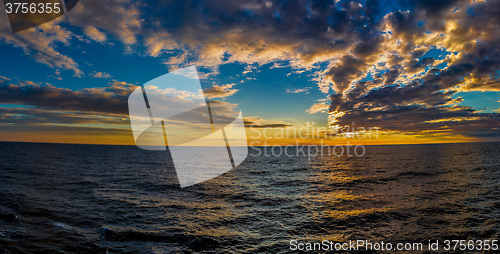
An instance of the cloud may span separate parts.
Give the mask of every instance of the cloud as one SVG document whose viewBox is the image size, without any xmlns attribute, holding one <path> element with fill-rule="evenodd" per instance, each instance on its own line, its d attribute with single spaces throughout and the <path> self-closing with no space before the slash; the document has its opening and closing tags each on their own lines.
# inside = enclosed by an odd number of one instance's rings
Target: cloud
<svg viewBox="0 0 500 254">
<path fill-rule="evenodd" d="M 10 44 L 23 49 L 24 53 L 32 57 L 37 61 L 53 68 L 56 68 L 74 71 L 76 76 L 80 76 L 84 73 L 79 69 L 78 63 L 74 59 L 59 52 L 58 47 L 71 45 L 71 40 L 76 39 L 81 40 L 82 36 L 70 31 L 66 27 L 80 27 L 85 35 L 92 40 L 101 43 L 107 41 L 109 34 L 121 41 L 127 48 L 136 43 L 141 29 L 142 18 L 136 4 L 131 1 L 126 0 L 110 1 L 80 1 L 78 5 L 69 12 L 61 17 L 31 29 L 16 33 L 12 33 L 3 4 L 0 8 L 0 41 Z"/>
<path fill-rule="evenodd" d="M 330 107 L 329 105 L 324 102 L 314 103 L 308 110 L 305 111 L 311 114 L 313 114 L 323 112 L 327 112 Z"/>
<path fill-rule="evenodd" d="M 166 62 L 172 65 L 181 65 L 188 62 L 203 66 L 216 68 L 222 64 L 233 63 L 256 64 L 260 65 L 282 60 L 289 61 L 289 65 L 303 69 L 315 68 L 314 63 L 331 60 L 347 49 L 345 41 L 355 40 L 357 35 L 352 36 L 348 31 L 346 24 L 349 20 L 361 19 L 359 9 L 353 5 L 337 6 L 333 3 L 319 2 L 314 4 L 288 3 L 270 1 L 266 3 L 261 1 L 231 2 L 214 1 L 197 3 L 191 2 L 186 2 L 181 5 L 174 3 L 156 2 L 145 8 L 148 13 L 150 22 L 144 22 L 144 30 L 156 31 L 144 35 L 150 54 L 154 56 L 159 56 L 161 52 L 172 52 L 178 56 Z M 349 9 L 354 8 L 357 12 L 355 17 L 350 17 L 351 13 L 343 8 Z M 188 19 L 184 17 L 197 17 L 194 19 Z"/>
<path fill-rule="evenodd" d="M 278 123 L 280 124 L 270 124 L 254 125 L 250 125 L 251 128 L 285 128 L 293 126 L 288 124 L 284 124 Z M 246 121 L 245 123 L 247 123 Z"/>
<path fill-rule="evenodd" d="M 137 86 L 128 83 L 115 81 L 110 84 L 110 86 L 101 88 L 86 88 L 76 91 L 68 89 L 55 87 L 51 85 L 41 84 L 37 84 L 31 81 L 27 81 L 16 84 L 0 84 L 0 103 L 4 104 L 25 105 L 38 107 L 43 109 L 103 113 L 128 114 L 128 109 L 127 104 L 128 96 Z"/>
<path fill-rule="evenodd" d="M 107 38 L 105 34 L 94 27 L 92 26 L 86 26 L 85 25 L 84 30 L 85 35 L 93 40 L 98 42 L 102 42 L 106 41 Z"/>
<path fill-rule="evenodd" d="M 40 25 L 40 26 L 16 33 L 12 33 L 8 20 L 2 5 L 0 7 L 0 41 L 21 48 L 25 54 L 32 56 L 37 61 L 53 68 L 57 68 L 74 71 L 77 76 L 82 75 L 82 72 L 74 59 L 62 54 L 57 51 L 57 46 L 69 44 L 70 39 L 74 36 L 73 33 L 59 25 L 60 19 Z"/>
<path fill-rule="evenodd" d="M 76 91 L 55 87 L 50 84 L 42 84 L 29 81 L 23 81 L 11 82 L 0 82 L 0 124 L 2 128 L 1 135 L 5 135 L 3 140 L 43 142 L 65 142 L 115 144 L 133 144 L 133 139 L 131 135 L 128 114 L 128 96 L 137 87 L 125 82 L 114 81 L 106 87 L 81 89 Z"/>
<path fill-rule="evenodd" d="M 232 88 L 235 84 L 234 83 L 232 84 L 218 85 L 214 85 L 211 87 L 203 90 L 204 95 L 208 98 L 223 98 L 228 97 L 235 94 L 239 90 Z"/>
<path fill-rule="evenodd" d="M 126 45 L 129 45 L 137 43 L 137 38 L 141 29 L 143 18 L 140 17 L 140 12 L 136 3 L 126 0 L 113 1 L 109 0 L 101 1 L 94 0 L 92 1 L 81 1 L 69 13 L 65 15 L 65 21 L 74 26 L 81 27 L 86 31 L 91 32 L 85 35 L 94 40 L 97 38 L 103 39 L 104 33 L 113 35 Z"/>
<path fill-rule="evenodd" d="M 500 66 L 500 55 L 496 45 L 500 40 L 498 17 L 491 10 L 499 10 L 499 3 L 489 2 L 476 3 L 472 5 L 463 1 L 451 1 L 446 4 L 435 6 L 418 4 L 407 11 L 398 10 L 385 15 L 378 24 L 370 24 L 375 31 L 385 32 L 381 36 L 368 37 L 367 41 L 355 43 L 354 50 L 333 61 L 322 80 L 330 83 L 336 92 L 330 96 L 331 103 L 329 109 L 331 126 L 341 126 L 355 124 L 366 127 L 375 127 L 405 133 L 435 133 L 432 135 L 462 135 L 479 136 L 486 133 L 499 136 L 499 130 L 493 126 L 499 123 L 499 115 L 482 113 L 471 108 L 457 106 L 463 99 L 455 96 L 457 92 L 475 91 L 498 91 L 498 70 Z M 378 45 L 373 48 L 366 45 Z"/>
<path fill-rule="evenodd" d="M 109 78 L 113 77 L 109 74 L 104 72 L 95 72 L 91 74 L 92 77 L 99 78 Z"/>
<path fill-rule="evenodd" d="M 180 46 L 166 31 L 162 31 L 150 35 L 146 37 L 144 43 L 148 49 L 150 55 L 155 57 L 158 56 L 163 53 L 167 52 L 171 52 L 175 50 L 180 48 Z"/>
<path fill-rule="evenodd" d="M 244 122 L 247 127 L 259 129 L 264 128 L 285 128 L 293 126 L 293 125 L 282 123 L 269 123 L 269 121 L 262 119 L 254 117 L 245 117 L 244 120 Z"/>
<path fill-rule="evenodd" d="M 67 125 L 90 124 L 126 125 L 127 128 L 129 124 L 128 118 L 118 114 L 107 113 L 107 114 L 100 112 L 98 114 L 94 113 L 62 110 L 57 111 L 51 110 L 47 110 L 34 107 L 0 107 L 0 126 L 23 126 L 28 125 L 32 126 L 39 125 Z"/>
<path fill-rule="evenodd" d="M 286 90 L 287 93 L 304 93 L 308 94 L 309 93 L 308 91 L 312 88 L 310 87 L 305 87 L 305 88 L 289 89 Z"/>
</svg>

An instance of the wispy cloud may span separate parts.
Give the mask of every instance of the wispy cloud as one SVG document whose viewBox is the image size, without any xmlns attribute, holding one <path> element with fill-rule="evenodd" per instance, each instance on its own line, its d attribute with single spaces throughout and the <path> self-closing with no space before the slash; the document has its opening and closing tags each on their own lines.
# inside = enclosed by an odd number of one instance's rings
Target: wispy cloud
<svg viewBox="0 0 500 254">
<path fill-rule="evenodd" d="M 98 78 L 110 78 L 113 77 L 109 74 L 104 72 L 94 72 L 90 75 L 93 77 Z"/>
<path fill-rule="evenodd" d="M 58 68 L 73 71 L 75 75 L 80 76 L 82 73 L 77 62 L 72 58 L 57 51 L 57 43 L 68 44 L 73 35 L 73 33 L 57 24 L 58 20 L 41 25 L 38 27 L 30 29 L 14 34 L 12 32 L 6 15 L 0 15 L 0 41 L 21 48 L 25 54 L 30 55 L 37 61 L 53 68 Z M 0 9 L 0 13 L 6 14 L 1 5 Z"/>
<path fill-rule="evenodd" d="M 226 84 L 224 85 L 214 85 L 209 88 L 205 89 L 204 89 L 203 93 L 209 98 L 224 98 L 233 95 L 237 92 L 238 92 L 238 89 L 234 89 L 233 86 L 236 84 Z"/>
<path fill-rule="evenodd" d="M 305 87 L 305 88 L 289 89 L 286 90 L 287 93 L 304 93 L 308 94 L 310 89 L 312 88 L 310 87 Z"/>
<path fill-rule="evenodd" d="M 260 118 L 252 117 L 245 117 L 244 120 L 245 125 L 251 128 L 259 129 L 270 128 L 284 128 L 291 127 L 294 126 L 289 124 L 278 122 L 274 122 Z"/>
<path fill-rule="evenodd" d="M 84 32 L 86 36 L 95 41 L 100 42 L 104 42 L 108 39 L 107 38 L 106 34 L 100 31 L 94 27 L 92 26 L 85 26 L 84 28 Z"/>
</svg>

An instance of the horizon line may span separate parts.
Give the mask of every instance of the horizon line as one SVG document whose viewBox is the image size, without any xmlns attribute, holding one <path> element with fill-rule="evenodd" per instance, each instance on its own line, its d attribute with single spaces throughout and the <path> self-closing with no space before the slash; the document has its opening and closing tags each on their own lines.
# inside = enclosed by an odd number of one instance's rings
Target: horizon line
<svg viewBox="0 0 500 254">
<path fill-rule="evenodd" d="M 483 143 L 499 143 L 500 140 L 495 140 L 491 141 L 472 141 L 450 142 L 444 142 L 438 143 L 440 142 L 418 143 L 398 143 L 390 144 L 392 143 L 374 144 L 349 144 L 348 146 L 354 146 L 360 145 L 365 146 L 391 146 L 414 145 L 433 145 L 456 144 L 460 144 Z M 87 143 L 55 142 L 49 142 L 27 141 L 18 141 L 0 140 L 0 143 L 4 142 L 5 143 L 20 143 L 43 144 L 51 144 L 74 145 L 86 145 L 107 146 L 137 146 L 134 144 L 117 144 L 95 143 Z M 282 146 L 280 147 L 288 146 L 292 146 L 297 147 L 297 145 L 287 144 L 285 145 L 278 145 L 258 146 L 254 146 L 248 145 L 247 147 L 267 147 Z M 346 144 L 337 144 L 333 145 L 323 145 L 320 147 L 335 146 L 347 146 Z M 305 144 L 300 146 L 319 146 L 321 145 Z M 218 146 L 202 146 L 205 147 L 220 147 Z M 244 147 L 242 146 L 233 146 L 236 147 Z M 189 146 L 183 146 L 186 147 L 191 147 Z M 201 146 L 195 146 L 198 147 L 203 147 Z M 168 145 L 164 147 L 168 147 Z"/>
</svg>

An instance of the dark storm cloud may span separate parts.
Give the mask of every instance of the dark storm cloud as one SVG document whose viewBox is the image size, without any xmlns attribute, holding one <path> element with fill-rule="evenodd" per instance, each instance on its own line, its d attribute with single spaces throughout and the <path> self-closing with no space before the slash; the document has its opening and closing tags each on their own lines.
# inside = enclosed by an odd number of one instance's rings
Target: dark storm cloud
<svg viewBox="0 0 500 254">
<path fill-rule="evenodd" d="M 387 72 L 383 75 L 384 79 L 384 85 L 392 85 L 398 76 L 399 76 L 400 72 L 399 68 L 397 67 L 393 67 Z"/>
<path fill-rule="evenodd" d="M 454 7 L 461 0 L 437 0 L 439 1 L 433 0 L 415 0 L 417 7 L 423 9 L 426 13 L 428 15 L 438 15 L 441 13 Z"/>
</svg>

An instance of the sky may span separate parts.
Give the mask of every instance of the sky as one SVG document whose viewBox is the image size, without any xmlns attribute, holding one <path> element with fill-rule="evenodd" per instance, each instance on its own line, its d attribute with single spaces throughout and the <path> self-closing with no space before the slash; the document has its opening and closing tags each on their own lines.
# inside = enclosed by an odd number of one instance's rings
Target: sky
<svg viewBox="0 0 500 254">
<path fill-rule="evenodd" d="M 444 0 L 356 1 L 195 1 L 82 1 L 68 13 L 50 22 L 16 33 L 12 32 L 4 7 L 0 5 L 0 141 L 111 144 L 134 145 L 128 114 L 127 99 L 131 92 L 154 78 L 188 66 L 196 65 L 205 96 L 227 108 L 239 108 L 244 116 L 248 138 L 264 144 L 316 144 L 323 141 L 328 143 L 393 144 L 499 141 L 500 134 L 500 1 Z M 364 134 L 351 138 L 346 133 Z"/>
</svg>

